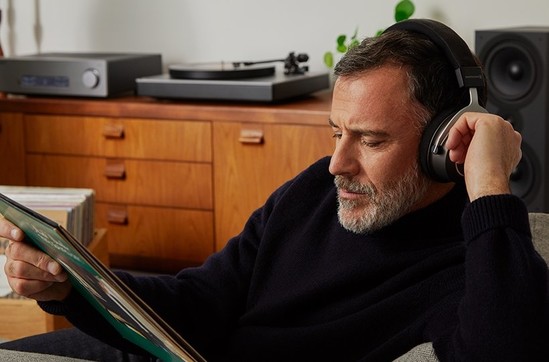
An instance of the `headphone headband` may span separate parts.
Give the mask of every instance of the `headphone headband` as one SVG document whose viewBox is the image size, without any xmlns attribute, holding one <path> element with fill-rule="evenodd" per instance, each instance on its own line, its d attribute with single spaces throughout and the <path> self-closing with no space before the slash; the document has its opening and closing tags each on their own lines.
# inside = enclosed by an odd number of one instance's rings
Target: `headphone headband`
<svg viewBox="0 0 549 362">
<path fill-rule="evenodd" d="M 481 67 L 477 65 L 468 46 L 462 38 L 450 28 L 439 22 L 428 19 L 408 19 L 394 24 L 385 30 L 385 32 L 393 30 L 406 30 L 423 34 L 427 36 L 445 55 L 453 67 L 455 71 L 459 87 L 484 87 L 483 71 Z"/>
</svg>

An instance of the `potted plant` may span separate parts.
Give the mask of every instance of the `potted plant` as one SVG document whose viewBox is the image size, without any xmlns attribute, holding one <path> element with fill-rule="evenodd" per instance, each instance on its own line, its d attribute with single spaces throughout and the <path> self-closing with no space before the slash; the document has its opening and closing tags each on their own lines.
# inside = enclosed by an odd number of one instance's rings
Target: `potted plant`
<svg viewBox="0 0 549 362">
<path fill-rule="evenodd" d="M 339 35 L 336 39 L 336 52 L 342 54 L 346 53 L 350 48 L 359 44 L 358 35 L 358 27 L 356 27 L 354 33 L 349 37 L 345 34 Z M 395 7 L 394 16 L 395 21 L 398 22 L 410 18 L 413 14 L 415 10 L 415 6 L 411 0 L 400 0 Z M 332 68 L 334 65 L 334 52 L 328 50 L 324 55 L 324 62 L 327 67 Z M 378 35 L 383 32 L 383 30 L 379 30 L 376 35 Z"/>
</svg>

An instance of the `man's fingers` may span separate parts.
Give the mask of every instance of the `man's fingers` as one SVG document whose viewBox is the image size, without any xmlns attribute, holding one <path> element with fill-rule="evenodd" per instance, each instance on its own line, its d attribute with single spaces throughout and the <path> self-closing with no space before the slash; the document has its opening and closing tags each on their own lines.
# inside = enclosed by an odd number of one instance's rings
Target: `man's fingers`
<svg viewBox="0 0 549 362">
<path fill-rule="evenodd" d="M 33 295 L 39 294 L 48 288 L 51 287 L 54 282 L 52 281 L 32 280 L 20 278 L 9 278 L 8 282 L 12 290 L 17 294 L 29 298 Z"/>
<path fill-rule="evenodd" d="M 4 252 L 7 259 L 4 268 L 8 283 L 13 291 L 18 294 L 26 297 L 41 301 L 56 300 L 61 300 L 67 297 L 71 290 L 71 285 L 67 274 L 59 263 L 38 249 L 23 241 L 24 237 L 23 232 L 5 219 L 0 216 L 0 237 L 7 238 L 9 242 Z"/>
<path fill-rule="evenodd" d="M 7 275 L 18 278 L 33 279 L 39 279 L 49 281 L 62 281 L 66 280 L 66 274 L 61 266 L 46 254 L 41 252 L 22 242 L 11 242 L 5 252 L 8 259 L 5 269 Z"/>
<path fill-rule="evenodd" d="M 461 131 L 455 128 L 451 128 L 448 139 L 445 145 L 449 152 L 449 157 L 452 162 L 460 163 L 464 163 L 468 147 L 472 139 L 473 134 L 469 133 L 463 134 Z"/>
<path fill-rule="evenodd" d="M 13 240 L 18 241 L 22 240 L 24 235 L 22 231 L 10 222 L 7 220 L 1 215 L 0 216 L 0 237 L 2 237 Z"/>
<path fill-rule="evenodd" d="M 66 273 L 53 274 L 46 270 L 41 269 L 33 265 L 23 261 L 15 260 L 7 260 L 4 268 L 7 277 L 10 278 L 30 280 L 37 280 L 49 282 L 56 282 L 65 281 L 67 278 Z"/>
<path fill-rule="evenodd" d="M 13 278 L 9 278 L 8 281 L 12 290 L 19 295 L 39 301 L 60 300 L 64 299 L 70 293 L 70 283 L 67 279 L 65 282 L 59 282 Z"/>
</svg>

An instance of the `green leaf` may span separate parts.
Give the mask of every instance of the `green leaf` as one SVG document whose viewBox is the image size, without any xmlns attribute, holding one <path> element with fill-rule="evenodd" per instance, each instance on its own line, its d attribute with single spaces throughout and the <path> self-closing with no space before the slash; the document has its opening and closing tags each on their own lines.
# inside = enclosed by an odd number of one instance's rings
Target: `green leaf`
<svg viewBox="0 0 549 362">
<path fill-rule="evenodd" d="M 340 35 L 339 35 L 336 40 L 337 45 L 336 46 L 336 50 L 341 53 L 345 53 L 347 51 L 347 47 L 345 43 L 347 39 L 347 36 L 344 34 Z"/>
<path fill-rule="evenodd" d="M 349 38 L 344 34 L 339 35 L 336 40 L 336 51 L 343 54 L 347 52 L 350 49 L 360 44 L 360 42 L 358 39 L 358 25 L 354 31 L 351 37 Z M 397 22 L 408 19 L 414 14 L 415 10 L 415 6 L 412 0 L 400 0 L 395 7 L 395 11 L 394 15 Z M 333 53 L 328 51 L 324 55 L 324 63 L 329 67 L 333 67 L 334 63 L 334 57 Z M 377 36 L 384 32 L 384 28 L 377 31 L 376 36 Z"/>
<path fill-rule="evenodd" d="M 413 14 L 415 10 L 415 6 L 411 0 L 402 0 L 396 5 L 395 10 L 395 20 L 398 22 L 410 18 Z"/>
<path fill-rule="evenodd" d="M 334 62 L 333 53 L 329 51 L 324 54 L 324 62 L 327 67 L 332 68 L 334 64 Z"/>
</svg>

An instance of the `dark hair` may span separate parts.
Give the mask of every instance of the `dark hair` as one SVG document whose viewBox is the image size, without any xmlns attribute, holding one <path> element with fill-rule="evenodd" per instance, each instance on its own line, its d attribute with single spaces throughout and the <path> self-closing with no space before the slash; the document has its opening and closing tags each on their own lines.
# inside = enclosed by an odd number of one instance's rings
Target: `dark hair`
<svg viewBox="0 0 549 362">
<path fill-rule="evenodd" d="M 392 65 L 402 66 L 407 69 L 410 96 L 420 103 L 428 114 L 423 123 L 423 127 L 433 115 L 458 109 L 464 107 L 469 101 L 468 89 L 459 87 L 453 67 L 439 48 L 425 35 L 413 32 L 398 30 L 391 30 L 378 36 L 364 39 L 361 43 L 348 51 L 337 64 L 334 70 L 334 74 L 339 77 L 348 77 L 359 76 L 363 73 L 387 65 Z M 485 104 L 485 94 L 479 94 L 481 104 Z"/>
</svg>

